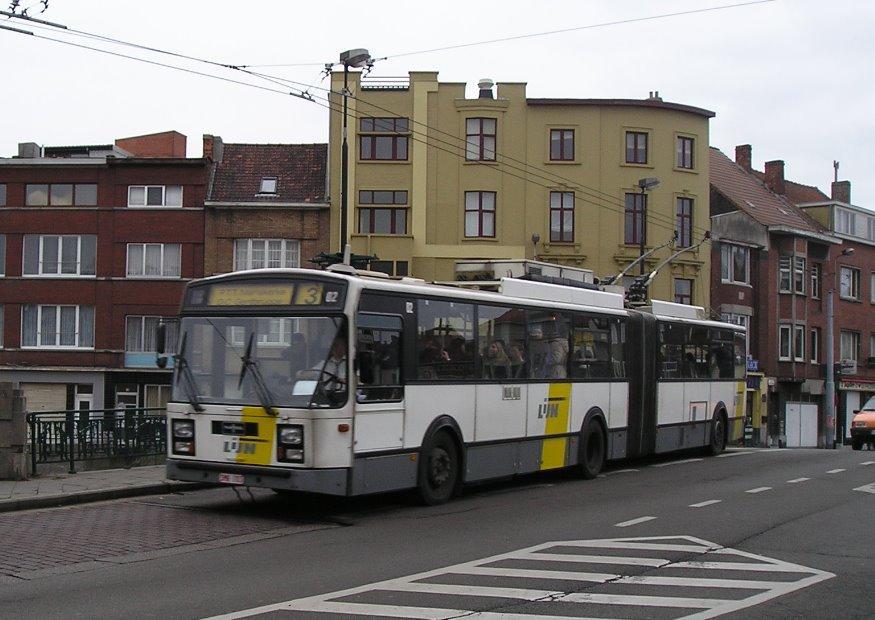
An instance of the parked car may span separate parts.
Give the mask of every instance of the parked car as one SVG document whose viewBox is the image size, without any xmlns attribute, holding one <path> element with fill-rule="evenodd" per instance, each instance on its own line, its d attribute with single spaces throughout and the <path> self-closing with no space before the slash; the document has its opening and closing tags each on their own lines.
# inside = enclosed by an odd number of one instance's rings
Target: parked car
<svg viewBox="0 0 875 620">
<path fill-rule="evenodd" d="M 875 397 L 871 397 L 863 406 L 862 409 L 856 411 L 851 423 L 851 442 L 853 450 L 861 450 L 864 444 L 868 444 L 870 450 L 875 449 Z"/>
</svg>

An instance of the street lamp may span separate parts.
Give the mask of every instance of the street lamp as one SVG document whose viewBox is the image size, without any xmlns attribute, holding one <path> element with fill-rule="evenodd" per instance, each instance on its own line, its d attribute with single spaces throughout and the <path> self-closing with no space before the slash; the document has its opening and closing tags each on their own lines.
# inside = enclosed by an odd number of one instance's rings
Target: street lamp
<svg viewBox="0 0 875 620">
<path fill-rule="evenodd" d="M 645 275 L 645 262 L 644 260 L 646 236 L 646 192 L 656 188 L 661 184 L 661 179 L 654 177 L 647 177 L 638 180 L 638 185 L 641 190 L 641 194 L 643 197 L 642 204 L 641 229 L 639 232 L 639 245 L 640 275 Z"/>
<path fill-rule="evenodd" d="M 827 294 L 827 318 L 825 378 L 825 388 L 824 392 L 826 417 L 828 422 L 833 421 L 835 433 L 833 447 L 837 449 L 843 444 L 844 435 L 843 424 L 839 424 L 835 404 L 835 388 L 834 331 L 834 294 L 836 278 L 836 270 L 835 261 L 842 256 L 848 256 L 854 253 L 854 248 L 846 248 L 832 260 L 832 270 L 831 287 Z"/>
<path fill-rule="evenodd" d="M 348 76 L 349 68 L 363 68 L 373 63 L 367 49 L 357 48 L 342 52 L 338 58 L 344 69 L 343 96 L 341 181 L 341 211 L 340 251 L 343 255 L 347 244 L 348 194 L 348 142 L 347 138 L 348 128 Z"/>
</svg>

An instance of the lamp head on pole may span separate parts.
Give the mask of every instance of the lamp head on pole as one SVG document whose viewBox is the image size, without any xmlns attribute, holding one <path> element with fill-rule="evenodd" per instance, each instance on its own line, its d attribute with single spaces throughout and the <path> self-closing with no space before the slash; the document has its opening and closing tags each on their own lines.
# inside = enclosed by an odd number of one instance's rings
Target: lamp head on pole
<svg viewBox="0 0 875 620">
<path fill-rule="evenodd" d="M 841 253 L 841 256 L 849 256 L 853 254 L 854 254 L 855 250 L 854 248 L 844 248 Z"/>
<path fill-rule="evenodd" d="M 661 180 L 656 177 L 647 177 L 638 180 L 638 185 L 642 191 L 646 191 L 657 188 L 661 184 Z"/>
<path fill-rule="evenodd" d="M 371 59 L 371 57 L 367 49 L 359 48 L 343 51 L 338 58 L 341 64 L 348 68 L 362 68 L 366 67 Z"/>
</svg>

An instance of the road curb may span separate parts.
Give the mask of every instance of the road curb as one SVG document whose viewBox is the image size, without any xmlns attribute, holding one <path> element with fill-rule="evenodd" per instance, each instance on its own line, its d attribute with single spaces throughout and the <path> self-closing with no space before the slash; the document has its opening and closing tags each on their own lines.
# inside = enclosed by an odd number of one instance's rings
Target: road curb
<svg viewBox="0 0 875 620">
<path fill-rule="evenodd" d="M 181 492 L 216 487 L 213 483 L 189 482 L 174 482 L 166 481 L 164 482 L 145 485 L 120 487 L 61 494 L 38 496 L 19 499 L 0 500 L 0 513 L 12 512 L 32 509 L 58 507 L 141 496 Z"/>
</svg>

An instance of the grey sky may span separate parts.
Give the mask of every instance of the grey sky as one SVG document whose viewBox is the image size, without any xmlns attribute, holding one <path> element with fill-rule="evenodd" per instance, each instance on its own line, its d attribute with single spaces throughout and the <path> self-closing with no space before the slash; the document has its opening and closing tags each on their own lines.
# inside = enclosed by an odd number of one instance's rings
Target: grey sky
<svg viewBox="0 0 875 620">
<path fill-rule="evenodd" d="M 870 108 L 875 98 L 875 84 L 865 77 L 875 47 L 869 31 L 875 20 L 875 3 L 849 0 L 779 0 L 771 3 L 385 60 L 375 67 L 375 76 L 400 76 L 411 70 L 438 70 L 442 81 L 466 81 L 472 94 L 479 77 L 527 83 L 530 97 L 646 97 L 649 90 L 659 90 L 663 99 L 708 108 L 718 113 L 711 125 L 711 142 L 732 157 L 735 144 L 752 143 L 755 167 L 770 159 L 785 159 L 787 177 L 829 191 L 833 158 L 841 162 L 840 177 L 851 181 L 853 203 L 875 209 L 875 179 L 872 172 L 875 129 Z M 53 0 L 42 18 L 74 28 L 232 64 L 330 62 L 345 48 L 366 47 L 376 57 L 454 44 L 728 4 L 734 0 L 626 0 L 445 2 L 437 3 L 396 2 L 334 3 L 125 0 L 111 1 Z M 22 140 L 54 145 L 109 142 L 118 137 L 175 129 L 189 136 L 189 156 L 201 155 L 200 135 L 211 132 L 233 142 L 326 142 L 327 109 L 301 100 L 99 54 L 0 30 L 0 57 L 5 58 L 0 121 L 0 156 L 12 155 Z M 257 69 L 304 83 L 319 84 L 319 66 Z M 246 78 L 234 72 L 113 46 L 114 50 L 238 79 Z M 108 46 L 66 36 L 78 43 Z M 33 33 L 58 36 L 41 29 Z"/>
</svg>

